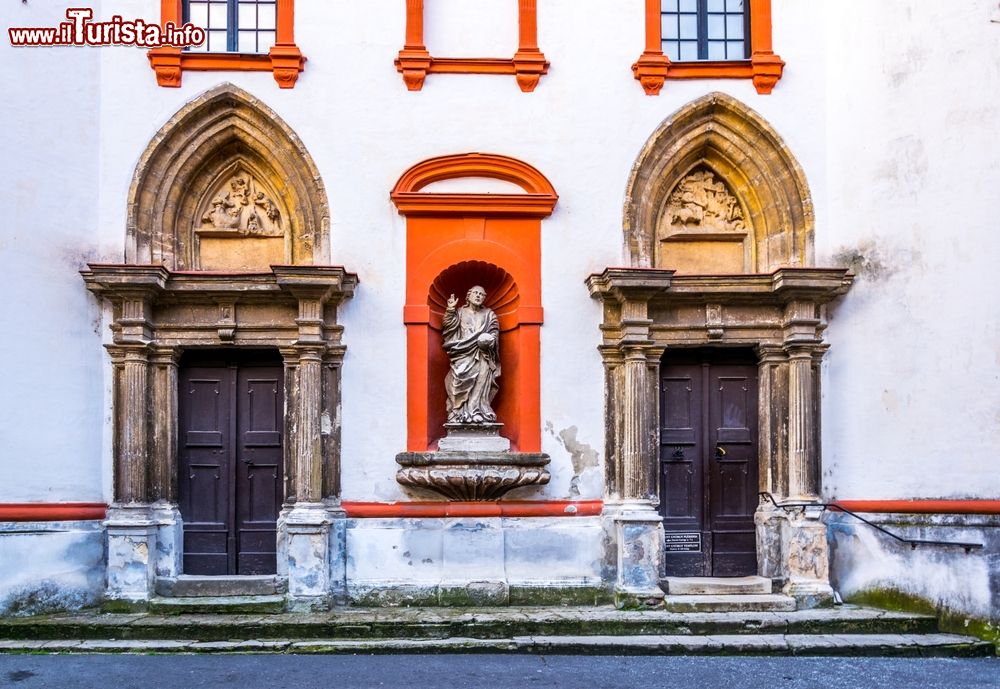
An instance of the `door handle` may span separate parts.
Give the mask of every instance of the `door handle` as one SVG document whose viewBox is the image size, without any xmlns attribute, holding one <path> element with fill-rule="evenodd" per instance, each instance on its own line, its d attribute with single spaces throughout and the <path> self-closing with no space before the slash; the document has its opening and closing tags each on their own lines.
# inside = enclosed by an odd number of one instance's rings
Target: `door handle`
<svg viewBox="0 0 1000 689">
<path fill-rule="evenodd" d="M 716 445 L 715 450 L 714 459 L 720 459 L 727 454 L 726 450 L 720 445 Z"/>
<path fill-rule="evenodd" d="M 251 458 L 241 458 L 240 461 L 245 464 L 250 465 L 254 464 L 253 463 L 253 459 Z"/>
</svg>

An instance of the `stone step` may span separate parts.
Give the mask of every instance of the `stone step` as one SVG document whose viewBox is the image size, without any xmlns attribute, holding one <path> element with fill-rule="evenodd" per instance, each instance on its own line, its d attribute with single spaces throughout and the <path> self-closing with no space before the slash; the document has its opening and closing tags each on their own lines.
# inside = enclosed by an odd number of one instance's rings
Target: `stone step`
<svg viewBox="0 0 1000 689">
<path fill-rule="evenodd" d="M 286 604 L 284 595 L 249 595 L 247 596 L 231 596 L 213 597 L 209 596 L 173 597 L 155 597 L 150 600 L 147 608 L 149 613 L 171 615 L 220 613 L 227 615 L 276 614 L 285 612 Z"/>
<path fill-rule="evenodd" d="M 884 611 L 848 605 L 835 608 L 788 612 L 684 613 L 661 610 L 617 610 L 611 607 L 449 608 L 340 608 L 324 613 L 273 613 L 284 603 L 280 597 L 265 598 L 268 609 L 247 614 L 223 614 L 235 612 L 231 606 L 211 615 L 203 612 L 216 598 L 156 599 L 156 613 L 100 614 L 91 612 L 28 618 L 0 618 L 0 639 L 99 639 L 162 640 L 197 638 L 202 641 L 220 641 L 235 638 L 260 640 L 275 639 L 439 639 L 452 637 L 498 639 L 526 636 L 643 636 L 791 634 L 914 634 L 937 632 L 935 616 Z M 200 614 L 188 614 L 183 606 L 198 610 Z"/>
<path fill-rule="evenodd" d="M 158 578 L 155 587 L 157 595 L 164 597 L 210 597 L 233 596 L 264 596 L 284 593 L 287 589 L 286 579 L 272 575 L 250 576 L 217 576 L 181 575 L 175 578 Z"/>
<path fill-rule="evenodd" d="M 735 613 L 746 612 L 790 612 L 796 610 L 796 602 L 794 598 L 779 594 L 733 595 L 668 595 L 664 596 L 664 608 L 669 611 L 678 612 L 731 612 Z"/>
<path fill-rule="evenodd" d="M 994 654 L 994 645 L 973 638 L 948 634 L 844 635 L 745 634 L 694 636 L 672 635 L 616 636 L 519 636 L 501 639 L 454 637 L 438 639 L 278 639 L 274 640 L 242 639 L 207 641 L 188 639 L 110 640 L 0 640 L 0 653 L 123 653 L 286 653 L 305 654 L 501 652 L 509 653 L 603 655 L 719 655 L 941 657 L 986 657 Z"/>
<path fill-rule="evenodd" d="M 747 576 L 745 577 L 665 577 L 660 580 L 660 585 L 664 592 L 671 595 L 739 595 L 772 594 L 772 583 L 769 578 L 757 576 Z"/>
</svg>

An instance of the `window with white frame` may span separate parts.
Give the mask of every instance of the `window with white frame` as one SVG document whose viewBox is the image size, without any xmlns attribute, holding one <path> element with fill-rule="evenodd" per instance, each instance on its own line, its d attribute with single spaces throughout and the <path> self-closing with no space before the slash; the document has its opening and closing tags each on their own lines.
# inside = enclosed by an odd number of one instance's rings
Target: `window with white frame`
<svg viewBox="0 0 1000 689">
<path fill-rule="evenodd" d="M 203 45 L 191 48 L 191 51 L 217 53 L 227 52 L 253 54 L 266 54 L 276 42 L 276 0 L 184 0 L 184 21 L 206 29 L 207 39 Z"/>
<path fill-rule="evenodd" d="M 717 61 L 749 60 L 751 55 L 750 34 L 750 18 L 746 0 L 661 0 L 661 39 L 663 52 L 673 62 Z"/>
</svg>

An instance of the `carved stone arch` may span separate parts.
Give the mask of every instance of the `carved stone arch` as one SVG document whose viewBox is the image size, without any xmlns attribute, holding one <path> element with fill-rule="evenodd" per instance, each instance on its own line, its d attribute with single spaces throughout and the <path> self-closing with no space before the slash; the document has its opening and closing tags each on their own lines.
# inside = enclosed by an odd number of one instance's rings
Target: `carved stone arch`
<svg viewBox="0 0 1000 689">
<path fill-rule="evenodd" d="M 329 263 L 329 208 L 319 170 L 296 133 L 275 113 L 250 94 L 231 84 L 223 84 L 205 93 L 183 107 L 155 135 L 137 165 L 129 192 L 126 251 L 127 264 L 160 264 L 172 270 L 196 270 L 204 268 L 265 268 L 270 264 L 320 264 Z M 222 254 L 243 254 L 248 265 L 202 265 L 199 229 L 207 200 L 226 175 L 227 171 L 244 170 L 260 188 L 271 192 L 266 195 L 281 219 L 283 241 L 278 248 L 259 249 L 261 239 L 251 237 L 234 252 L 231 244 Z M 211 241 L 231 242 L 239 240 L 211 236 Z"/>
<path fill-rule="evenodd" d="M 712 93 L 685 106 L 662 122 L 642 149 L 631 172 L 626 195 L 623 224 L 629 266 L 638 267 L 677 268 L 669 261 L 670 242 L 658 236 L 671 194 L 693 171 L 703 168 L 714 173 L 739 202 L 744 212 L 749 244 L 742 270 L 722 272 L 767 273 L 781 267 L 813 266 L 814 216 L 812 202 L 803 170 L 777 132 L 757 113 L 734 98 L 721 93 Z M 727 237 L 717 233 L 698 245 L 706 252 L 711 250 L 709 242 L 725 242 Z"/>
</svg>

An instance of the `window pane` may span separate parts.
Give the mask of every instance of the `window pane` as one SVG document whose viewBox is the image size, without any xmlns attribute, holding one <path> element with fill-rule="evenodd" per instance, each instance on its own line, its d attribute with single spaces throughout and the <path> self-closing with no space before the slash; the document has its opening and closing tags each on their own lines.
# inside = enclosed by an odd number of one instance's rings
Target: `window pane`
<svg viewBox="0 0 1000 689">
<path fill-rule="evenodd" d="M 261 53 L 266 53 L 275 44 L 276 38 L 275 32 L 271 31 L 258 31 L 258 51 Z"/>
<path fill-rule="evenodd" d="M 203 28 L 207 27 L 207 18 L 208 14 L 207 5 L 203 3 L 191 3 L 189 7 L 189 21 L 196 26 Z"/>
<path fill-rule="evenodd" d="M 253 53 L 257 52 L 256 37 L 256 31 L 238 31 L 238 51 L 242 53 Z"/>
<path fill-rule="evenodd" d="M 662 0 L 661 5 L 661 12 L 678 12 L 678 0 Z"/>
<path fill-rule="evenodd" d="M 697 41 L 683 41 L 680 45 L 679 61 L 696 61 L 698 57 Z"/>
<path fill-rule="evenodd" d="M 726 17 L 726 38 L 731 39 L 744 39 L 744 19 L 742 15 L 730 15 Z"/>
<path fill-rule="evenodd" d="M 727 43 L 727 59 L 736 60 L 745 59 L 744 45 L 744 41 L 731 41 Z"/>
<path fill-rule="evenodd" d="M 208 38 L 208 50 L 211 52 L 227 52 L 227 39 L 225 31 L 210 31 Z"/>
<path fill-rule="evenodd" d="M 669 59 L 673 62 L 679 62 L 680 60 L 678 42 L 672 42 L 664 44 L 663 50 Z"/>
<path fill-rule="evenodd" d="M 272 30 L 276 28 L 276 5 L 273 3 L 262 3 L 258 5 L 258 28 Z"/>
<path fill-rule="evenodd" d="M 709 40 L 716 39 L 725 39 L 725 23 L 723 15 L 707 15 L 707 37 Z"/>
<path fill-rule="evenodd" d="M 725 43 L 721 41 L 708 41 L 708 60 L 725 60 L 726 56 Z"/>
<path fill-rule="evenodd" d="M 209 9 L 209 24 L 212 29 L 224 29 L 228 27 L 227 14 L 227 6 L 223 3 L 212 3 Z"/>
<path fill-rule="evenodd" d="M 744 6 L 744 0 L 726 0 L 727 6 L 727 11 L 732 12 L 743 12 Z"/>
<path fill-rule="evenodd" d="M 670 16 L 661 16 L 661 37 L 664 39 L 674 39 L 678 38 L 678 24 L 676 15 Z"/>
<path fill-rule="evenodd" d="M 697 15 L 680 15 L 680 37 L 687 39 L 697 39 L 698 35 L 697 20 Z"/>
<path fill-rule="evenodd" d="M 725 5 L 725 0 L 708 0 L 708 4 L 707 9 L 708 12 L 723 12 Z"/>
<path fill-rule="evenodd" d="M 697 0 L 680 0 L 680 11 L 685 12 L 697 12 Z"/>
<path fill-rule="evenodd" d="M 255 4 L 241 2 L 238 7 L 238 26 L 240 30 L 251 30 L 257 28 L 257 8 Z"/>
</svg>

